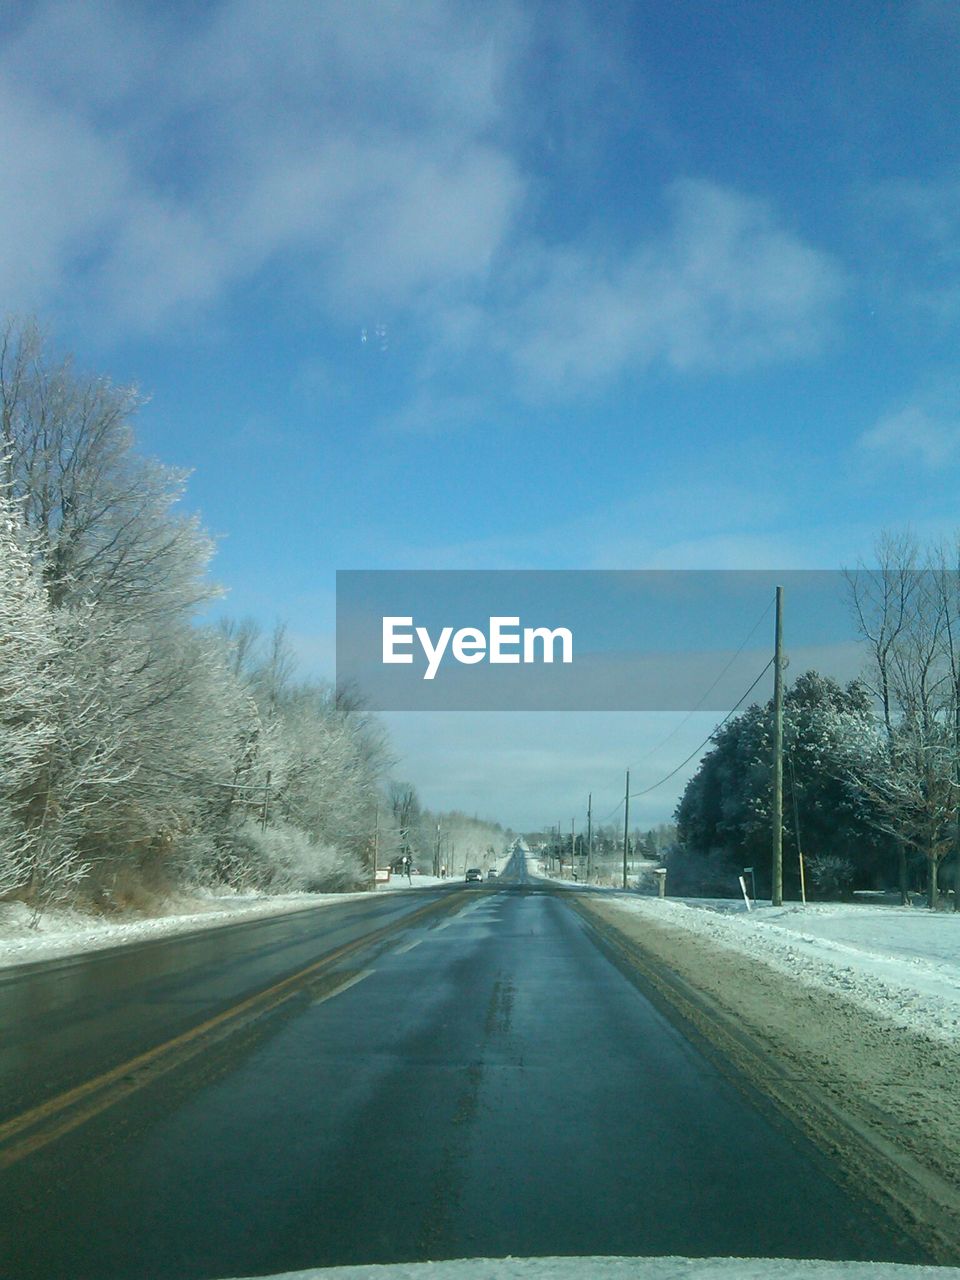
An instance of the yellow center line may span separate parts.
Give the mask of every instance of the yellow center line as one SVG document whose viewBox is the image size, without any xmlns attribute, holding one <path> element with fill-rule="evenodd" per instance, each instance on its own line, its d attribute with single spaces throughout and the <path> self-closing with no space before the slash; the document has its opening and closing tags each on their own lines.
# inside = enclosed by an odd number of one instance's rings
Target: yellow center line
<svg viewBox="0 0 960 1280">
<path fill-rule="evenodd" d="M 168 1060 L 165 1070 L 177 1065 L 186 1049 L 200 1050 L 203 1040 L 218 1030 L 227 1030 L 245 1016 L 266 1012 L 296 994 L 305 981 L 357 950 L 376 943 L 400 928 L 406 927 L 427 915 L 456 904 L 449 899 L 430 903 L 380 929 L 344 944 L 304 968 L 172 1038 L 81 1084 L 64 1092 L 0 1125 L 0 1169 L 8 1166 L 77 1126 L 145 1085 L 160 1072 L 145 1075 L 146 1068 L 158 1068 L 164 1059 Z M 65 1112 L 78 1107 L 79 1111 L 40 1133 L 16 1143 L 12 1140 L 45 1122 L 54 1122 Z M 367 970 L 352 979 L 357 982 L 373 971 Z M 330 995 L 346 989 L 353 982 L 349 982 Z"/>
</svg>

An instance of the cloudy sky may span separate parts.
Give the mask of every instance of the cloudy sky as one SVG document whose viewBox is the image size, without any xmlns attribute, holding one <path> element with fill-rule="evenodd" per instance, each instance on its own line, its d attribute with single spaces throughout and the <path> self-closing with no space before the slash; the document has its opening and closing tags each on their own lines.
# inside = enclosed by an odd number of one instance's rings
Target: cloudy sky
<svg viewBox="0 0 960 1280">
<path fill-rule="evenodd" d="M 837 568 L 867 558 L 880 529 L 910 527 L 924 539 L 956 528 L 960 435 L 957 334 L 960 317 L 960 10 L 949 0 L 782 0 L 444 2 L 231 0 L 219 3 L 24 3 L 0 8 L 0 292 L 6 312 L 36 314 L 84 368 L 138 383 L 151 397 L 138 425 L 145 449 L 194 471 L 188 499 L 221 540 L 216 569 L 233 613 L 288 620 L 307 670 L 330 671 L 336 568 Z M 660 747 L 673 726 L 656 717 L 552 718 L 391 717 L 401 763 L 429 802 L 489 813 L 523 827 L 581 812 L 589 788 L 615 802 L 624 765 L 652 783 L 707 734 L 711 719 L 695 716 Z M 642 820 L 669 816 L 685 774 L 638 805 Z"/>
</svg>

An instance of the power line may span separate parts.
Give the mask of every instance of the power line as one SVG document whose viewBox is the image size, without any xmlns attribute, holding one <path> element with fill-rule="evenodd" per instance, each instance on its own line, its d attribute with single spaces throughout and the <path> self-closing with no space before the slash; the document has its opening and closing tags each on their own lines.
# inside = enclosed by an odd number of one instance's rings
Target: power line
<svg viewBox="0 0 960 1280">
<path fill-rule="evenodd" d="M 625 799 L 621 799 L 612 811 L 605 817 L 604 817 L 599 825 L 604 825 L 607 823 L 618 813 L 625 803 Z"/>
<path fill-rule="evenodd" d="M 630 792 L 631 798 L 641 797 L 656 789 L 675 775 L 707 745 L 720 728 L 725 724 L 760 682 L 769 669 L 775 664 L 772 657 L 751 685 L 741 697 L 735 705 L 703 741 L 698 747 L 670 772 L 653 785 L 638 792 Z"/>
<path fill-rule="evenodd" d="M 740 646 L 696 704 L 659 744 L 654 746 L 640 758 L 640 763 L 660 751 L 683 727 L 694 713 L 700 710 L 703 704 L 740 656 L 773 607 L 774 600 L 771 598 L 758 619 Z"/>
<path fill-rule="evenodd" d="M 663 740 L 639 758 L 641 762 L 660 750 L 672 739 L 703 704 L 743 652 L 769 613 L 774 603 L 771 599 L 739 647 L 695 705 Z M 640 792 L 630 792 L 631 796 L 642 796 L 655 789 L 685 766 L 738 708 L 763 677 L 773 660 L 771 660 L 755 681 L 722 721 L 715 727 L 701 745 L 669 774 L 652 787 Z M 626 801 L 622 798 L 601 823 L 605 824 L 618 814 Z"/>
</svg>

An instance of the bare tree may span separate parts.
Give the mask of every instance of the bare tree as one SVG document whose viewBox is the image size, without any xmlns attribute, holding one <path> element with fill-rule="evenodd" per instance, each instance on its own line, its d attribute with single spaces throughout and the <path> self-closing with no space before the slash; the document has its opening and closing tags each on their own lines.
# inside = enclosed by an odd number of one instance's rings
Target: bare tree
<svg viewBox="0 0 960 1280">
<path fill-rule="evenodd" d="M 878 699 L 888 740 L 892 737 L 894 712 L 892 684 L 896 645 L 908 626 L 913 610 L 913 600 L 917 582 L 916 564 L 917 550 L 912 537 L 884 532 L 876 544 L 877 568 L 859 567 L 855 572 L 845 572 L 852 607 L 859 631 L 868 645 L 871 659 L 864 677 L 866 685 Z M 902 904 L 907 904 L 909 887 L 905 841 L 899 833 L 891 832 L 897 851 L 899 889 Z"/>
<path fill-rule="evenodd" d="M 885 536 L 878 545 L 879 568 L 848 575 L 854 609 L 862 635 L 870 645 L 872 685 L 882 708 L 885 742 L 864 748 L 860 780 L 885 828 L 897 842 L 902 900 L 907 896 L 906 851 L 912 847 L 926 859 L 929 906 L 937 906 L 940 862 L 957 846 L 958 801 L 958 747 L 960 743 L 960 657 L 956 573 L 947 569 L 943 549 L 936 549 L 921 559 L 911 538 Z"/>
<path fill-rule="evenodd" d="M 420 815 L 420 806 L 416 790 L 410 783 L 395 781 L 390 784 L 389 795 L 390 808 L 400 835 L 401 854 L 412 855 L 412 834 Z"/>
</svg>

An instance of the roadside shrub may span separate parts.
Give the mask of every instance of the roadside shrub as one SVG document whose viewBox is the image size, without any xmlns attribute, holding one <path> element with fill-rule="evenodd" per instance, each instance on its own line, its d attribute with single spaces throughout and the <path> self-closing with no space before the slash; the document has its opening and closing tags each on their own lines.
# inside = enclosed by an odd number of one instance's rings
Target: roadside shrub
<svg viewBox="0 0 960 1280">
<path fill-rule="evenodd" d="M 657 861 L 651 860 L 641 864 L 636 870 L 635 881 L 635 887 L 642 892 L 657 892 L 658 878 L 653 872 L 664 864 Z"/>
<path fill-rule="evenodd" d="M 261 830 L 257 822 L 245 822 L 236 832 L 233 852 L 240 882 L 236 887 L 251 888 L 272 893 L 298 892 L 331 892 L 360 887 L 363 882 L 363 870 L 356 858 L 329 845 L 313 841 L 301 830 L 290 825 L 280 824 Z"/>
<path fill-rule="evenodd" d="M 806 859 L 806 869 L 812 884 L 820 897 L 840 897 L 849 891 L 852 885 L 854 874 L 854 864 L 847 858 L 835 855 L 815 855 Z"/>
</svg>

